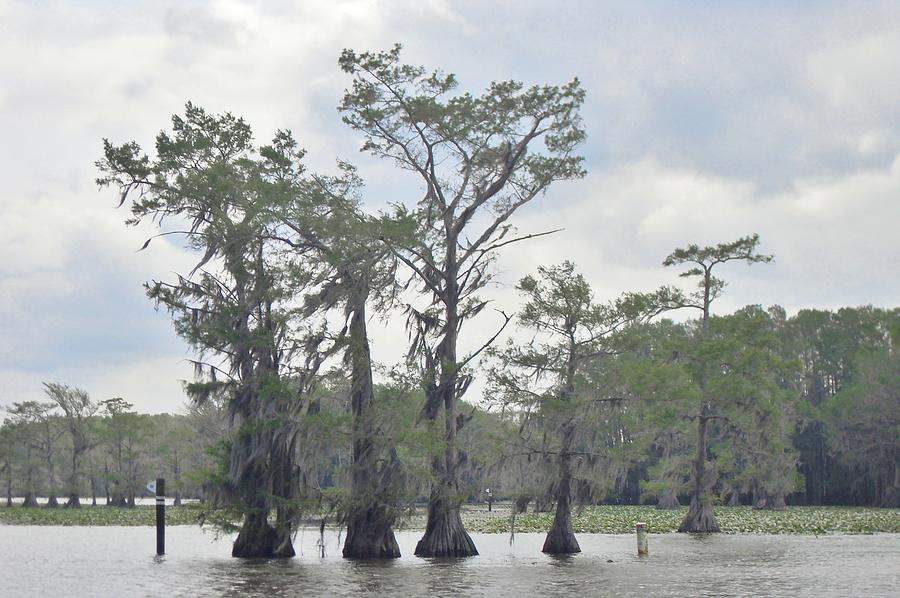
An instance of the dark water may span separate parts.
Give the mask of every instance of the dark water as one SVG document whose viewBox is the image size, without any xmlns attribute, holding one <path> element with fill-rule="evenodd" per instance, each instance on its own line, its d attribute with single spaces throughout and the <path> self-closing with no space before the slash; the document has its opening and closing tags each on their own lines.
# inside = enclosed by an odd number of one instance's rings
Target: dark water
<svg viewBox="0 0 900 598">
<path fill-rule="evenodd" d="M 316 596 L 365 594 L 395 596 L 643 596 L 900 596 L 900 535 L 842 536 L 808 536 L 718 535 L 701 539 L 678 534 L 650 535 L 650 557 L 637 558 L 634 536 L 580 534 L 582 553 L 569 558 L 541 555 L 542 534 L 519 534 L 511 547 L 506 535 L 472 535 L 482 555 L 470 559 L 432 560 L 411 556 L 420 532 L 401 532 L 398 538 L 405 557 L 391 562 L 354 562 L 341 559 L 336 533 L 326 534 L 326 557 L 319 557 L 317 532 L 309 529 L 297 537 L 298 557 L 288 561 L 240 561 L 230 558 L 230 538 L 215 541 L 214 536 L 193 527 L 174 527 L 167 530 L 167 556 L 155 559 L 155 532 L 152 528 L 0 526 L 0 596 Z"/>
</svg>

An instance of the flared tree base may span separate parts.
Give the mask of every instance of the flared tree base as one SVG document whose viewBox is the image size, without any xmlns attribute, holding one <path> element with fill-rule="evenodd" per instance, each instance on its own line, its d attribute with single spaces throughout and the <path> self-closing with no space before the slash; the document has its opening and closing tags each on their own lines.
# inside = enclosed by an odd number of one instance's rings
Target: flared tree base
<svg viewBox="0 0 900 598">
<path fill-rule="evenodd" d="M 786 509 L 786 505 L 783 494 L 778 496 L 768 496 L 758 501 L 754 508 L 764 510 L 782 511 Z"/>
<path fill-rule="evenodd" d="M 66 503 L 64 504 L 64 508 L 81 508 L 81 504 L 80 499 L 77 495 L 71 495 L 68 499 Z"/>
<path fill-rule="evenodd" d="M 46 505 L 46 508 L 57 508 L 60 506 L 58 500 L 56 496 L 50 496 Z"/>
<path fill-rule="evenodd" d="M 370 508 L 351 514 L 348 522 L 347 533 L 342 553 L 343 557 L 354 559 L 393 559 L 402 556 L 392 528 L 392 523 L 384 513 L 375 508 Z"/>
<path fill-rule="evenodd" d="M 120 494 L 113 494 L 111 498 L 107 500 L 107 506 L 116 507 L 127 507 L 128 503 L 124 495 Z"/>
<path fill-rule="evenodd" d="M 417 544 L 414 555 L 421 557 L 464 557 L 477 556 L 478 552 L 471 538 L 464 528 L 458 508 L 441 511 L 429 506 L 429 515 L 425 535 Z"/>
<path fill-rule="evenodd" d="M 555 526 L 548 533 L 541 551 L 548 554 L 573 554 L 581 552 L 579 544 L 574 534 L 571 529 L 566 530 L 560 529 Z"/>
<path fill-rule="evenodd" d="M 532 498 L 531 496 L 520 496 L 516 498 L 514 506 L 515 512 L 517 514 L 526 513 L 528 505 L 531 502 Z"/>
<path fill-rule="evenodd" d="M 36 497 L 34 493 L 28 493 L 25 497 L 22 505 L 23 507 L 36 508 L 39 506 Z"/>
<path fill-rule="evenodd" d="M 557 502 L 557 507 L 552 526 L 548 533 L 541 551 L 548 554 L 572 554 L 581 552 L 579 544 L 574 534 L 571 521 L 571 509 L 568 497 L 568 480 L 562 484 L 562 495 Z"/>
<path fill-rule="evenodd" d="M 706 503 L 699 503 L 692 501 L 691 505 L 687 514 L 680 526 L 678 531 L 684 533 L 716 533 L 721 531 L 713 513 L 712 505 Z"/>
<path fill-rule="evenodd" d="M 276 558 L 276 546 L 278 539 L 276 530 L 268 524 L 265 515 L 254 515 L 246 517 L 232 549 L 232 556 L 238 558 Z"/>
<path fill-rule="evenodd" d="M 682 507 L 675 492 L 671 490 L 666 490 L 661 494 L 655 508 L 662 510 L 673 510 Z"/>
<path fill-rule="evenodd" d="M 276 530 L 276 535 L 277 545 L 273 552 L 273 558 L 293 558 L 296 554 L 292 541 L 290 532 L 278 534 Z M 281 536 L 279 541 L 278 538 L 279 534 Z"/>
</svg>

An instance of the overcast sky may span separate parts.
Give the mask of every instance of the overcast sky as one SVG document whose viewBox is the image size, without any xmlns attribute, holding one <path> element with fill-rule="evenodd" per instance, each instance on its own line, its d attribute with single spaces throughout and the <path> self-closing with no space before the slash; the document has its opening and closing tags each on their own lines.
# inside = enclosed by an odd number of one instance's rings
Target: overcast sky
<svg viewBox="0 0 900 598">
<path fill-rule="evenodd" d="M 723 269 L 730 286 L 716 307 L 721 314 L 750 303 L 779 304 L 788 309 L 900 304 L 900 3 L 803 1 L 678 2 L 374 0 L 227 1 L 103 0 L 72 2 L 0 0 L 0 403 L 43 398 L 40 381 L 57 381 L 85 388 L 97 401 L 119 395 L 146 412 L 179 411 L 185 400 L 178 381 L 191 375 L 186 347 L 143 294 L 142 282 L 187 269 L 193 257 L 162 240 L 137 253 L 149 231 L 126 228 L 113 191 L 98 191 L 94 183 L 102 138 L 151 146 L 153 137 L 188 100 L 215 112 L 230 111 L 247 119 L 261 145 L 278 128 L 292 128 L 316 170 L 330 170 L 338 157 L 355 162 L 367 183 L 366 203 L 373 210 L 398 199 L 413 203 L 419 194 L 410 176 L 358 152 L 362 139 L 342 124 L 335 108 L 349 79 L 336 66 L 342 48 L 381 50 L 402 42 L 406 61 L 457 73 L 462 89 L 476 92 L 496 78 L 558 84 L 579 76 L 588 94 L 582 116 L 589 136 L 583 150 L 589 175 L 578 183 L 560 183 L 513 218 L 521 234 L 565 227 L 565 232 L 511 248 L 498 263 L 500 287 L 489 291 L 497 306 L 513 312 L 519 303 L 510 286 L 538 265 L 574 260 L 602 299 L 679 280 L 660 263 L 673 248 L 693 242 L 712 244 L 759 232 L 763 251 L 776 254 L 775 264 Z M 388 363 L 398 358 L 404 339 L 401 325 L 376 326 L 374 357 Z M 472 331 L 469 344 L 494 323 L 489 312 Z"/>
</svg>

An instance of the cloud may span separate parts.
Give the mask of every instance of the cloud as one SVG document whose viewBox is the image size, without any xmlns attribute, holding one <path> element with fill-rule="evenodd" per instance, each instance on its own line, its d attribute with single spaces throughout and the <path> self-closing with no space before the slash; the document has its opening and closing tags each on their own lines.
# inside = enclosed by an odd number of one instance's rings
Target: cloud
<svg viewBox="0 0 900 598">
<path fill-rule="evenodd" d="M 367 0 L 313 2 L 221 0 L 143 3 L 0 2 L 0 257 L 0 318 L 5 336 L 0 349 L 0 400 L 40 398 L 40 380 L 52 379 L 84 387 L 97 396 L 121 395 L 145 406 L 181 404 L 178 387 L 186 351 L 163 313 L 156 313 L 141 289 L 142 282 L 188 269 L 193 256 L 171 241 L 157 238 L 147 251 L 135 252 L 153 230 L 124 228 L 113 190 L 97 191 L 93 183 L 102 140 L 135 140 L 152 151 L 154 136 L 189 99 L 215 112 L 230 111 L 247 119 L 261 144 L 278 128 L 291 128 L 309 152 L 310 167 L 330 171 L 336 156 L 354 161 L 367 182 L 366 203 L 373 211 L 391 201 L 414 202 L 420 192 L 415 177 L 358 152 L 360 137 L 342 124 L 335 108 L 348 81 L 335 62 L 343 47 L 378 50 L 403 42 L 407 60 L 458 73 L 462 90 L 480 91 L 492 79 L 516 78 L 529 83 L 563 83 L 578 74 L 588 93 L 583 117 L 589 135 L 584 150 L 590 174 L 584 181 L 560 184 L 513 218 L 523 234 L 564 226 L 566 232 L 510 247 L 498 262 L 498 285 L 485 293 L 508 312 L 520 304 L 511 285 L 538 265 L 576 260 L 601 299 L 679 279 L 659 264 L 671 249 L 691 242 L 715 243 L 758 231 L 777 264 L 728 270 L 729 288 L 720 310 L 752 302 L 827 307 L 865 303 L 896 304 L 898 253 L 896 235 L 900 133 L 900 81 L 900 6 L 874 1 L 848 8 L 841 3 L 673 4 L 514 1 L 475 3 Z M 405 345 L 401 316 L 374 330 L 376 358 L 399 360 Z M 498 319 L 490 311 L 462 343 L 475 347 Z"/>
<path fill-rule="evenodd" d="M 181 380 L 190 380 L 193 370 L 186 360 L 171 356 L 159 356 L 153 358 L 133 360 L 117 364 L 102 362 L 85 362 L 38 371 L 30 371 L 15 369 L 0 369 L 0 378 L 4 383 L 0 392 L 0 411 L 14 402 L 25 400 L 47 400 L 42 391 L 42 382 L 59 382 L 86 389 L 95 402 L 120 396 L 133 405 L 135 410 L 146 413 L 169 413 L 182 412 L 187 399 L 181 385 Z"/>
<path fill-rule="evenodd" d="M 777 255 L 774 265 L 730 266 L 724 276 L 731 284 L 718 308 L 731 309 L 750 303 L 781 304 L 792 312 L 804 307 L 832 308 L 869 303 L 892 305 L 900 294 L 900 280 L 884 274 L 900 268 L 900 248 L 892 241 L 900 213 L 900 153 L 887 169 L 868 169 L 846 175 L 798 180 L 791 189 L 779 192 L 762 191 L 749 181 L 712 176 L 666 165 L 654 158 L 628 164 L 605 174 L 591 175 L 579 183 L 561 184 L 545 201 L 550 204 L 563 195 L 578 197 L 553 208 L 532 206 L 516 220 L 522 234 L 564 227 L 566 232 L 528 242 L 507 253 L 503 260 L 507 284 L 534 270 L 535 264 L 557 263 L 573 257 L 601 298 L 611 298 L 626 290 L 649 290 L 662 283 L 679 283 L 674 272 L 661 266 L 662 261 L 674 248 L 693 243 L 704 245 L 730 241 L 755 232 L 761 235 L 761 251 Z"/>
</svg>

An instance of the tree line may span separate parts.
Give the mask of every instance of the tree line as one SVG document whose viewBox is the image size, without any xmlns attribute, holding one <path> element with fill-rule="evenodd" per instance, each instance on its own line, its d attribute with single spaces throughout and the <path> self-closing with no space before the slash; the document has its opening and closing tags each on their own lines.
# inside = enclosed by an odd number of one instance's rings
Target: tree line
<svg viewBox="0 0 900 598">
<path fill-rule="evenodd" d="M 214 471 L 216 448 L 227 432 L 227 423 L 221 410 L 215 406 L 191 407 L 186 415 L 136 413 L 131 404 L 119 397 L 94 402 L 85 390 L 58 383 L 44 382 L 44 390 L 47 400 L 14 402 L 4 407 L 6 416 L 0 429 L 0 473 L 6 506 L 14 506 L 14 497 L 21 498 L 23 507 L 38 507 L 38 497 L 46 497 L 45 507 L 80 508 L 83 498 L 89 497 L 91 505 L 135 507 L 137 498 L 146 494 L 145 484 L 159 475 L 169 479 L 176 506 L 180 505 L 183 496 L 204 500 L 212 491 L 210 472 Z"/>
<path fill-rule="evenodd" d="M 720 271 L 728 262 L 767 263 L 756 235 L 713 246 L 677 248 L 663 261 L 699 283 L 693 291 L 670 286 L 599 303 L 572 262 L 543 267 L 517 285 L 525 303 L 517 316 L 489 307 L 482 290 L 493 281 L 492 263 L 502 249 L 552 231 L 518 235 L 510 219 L 555 183 L 585 175 L 577 148 L 585 134 L 578 114 L 585 97 L 577 79 L 561 86 L 527 86 L 515 81 L 493 82 L 483 94 L 456 93 L 456 76 L 401 62 L 399 46 L 384 53 L 343 52 L 338 65 L 352 79 L 338 107 L 345 123 L 364 137 L 363 150 L 390 162 L 420 183 L 421 198 L 400 198 L 377 216 L 362 210 L 363 184 L 353 165 L 340 161 L 335 174 L 310 172 L 291 131 L 278 131 L 269 145 L 255 146 L 249 125 L 229 113 L 214 115 L 190 103 L 157 138 L 152 156 L 134 142 L 117 145 L 105 139 L 98 184 L 119 191 L 119 206 L 130 207 L 129 225 L 151 220 L 164 236 L 177 235 L 198 254 L 193 270 L 146 283 L 148 297 L 171 313 L 176 331 L 196 351 L 196 379 L 185 387 L 196 408 L 220 404 L 228 422 L 214 473 L 215 500 L 242 520 L 232 554 L 239 557 L 293 557 L 293 536 L 304 512 L 326 510 L 346 526 L 344 557 L 392 558 L 400 555 L 393 528 L 413 498 L 427 496 L 427 524 L 414 553 L 420 556 L 470 556 L 478 553 L 461 520 L 460 505 L 485 481 L 525 505 L 557 509 L 543 549 L 554 554 L 579 551 L 571 524 L 572 505 L 599 500 L 655 500 L 663 507 L 691 502 L 682 531 L 717 531 L 712 504 L 718 497 L 778 508 L 796 491 L 798 462 L 813 501 L 832 500 L 835 482 L 854 488 L 844 498 L 888 501 L 897 493 L 895 423 L 888 417 L 863 419 L 853 406 L 833 418 L 856 428 L 824 423 L 849 402 L 896 403 L 896 381 L 883 373 L 896 365 L 896 311 L 849 310 L 872 315 L 838 364 L 826 359 L 830 315 L 786 318 L 783 310 L 749 307 L 729 316 L 715 316 L 710 307 L 726 286 Z M 376 385 L 367 325 L 370 317 L 405 318 L 410 340 L 406 360 L 389 368 Z M 488 413 L 462 401 L 477 372 L 486 372 Z M 843 453 L 859 455 L 838 481 L 826 456 L 842 443 Z M 532 340 L 497 344 L 512 321 Z M 681 324 L 663 317 L 677 310 L 695 310 L 701 317 Z M 810 324 L 799 334 L 790 324 L 801 317 Z"/>
<path fill-rule="evenodd" d="M 706 478 L 708 503 L 779 509 L 786 505 L 870 505 L 896 508 L 900 503 L 896 471 L 898 378 L 897 340 L 900 336 L 900 311 L 868 307 L 802 311 L 789 318 L 780 307 L 749 306 L 730 314 L 710 317 L 708 334 L 718 338 L 717 357 L 725 364 L 708 417 Z M 481 369 L 488 379 L 489 401 L 478 407 L 462 403 L 469 421 L 459 437 L 461 500 L 509 499 L 517 512 L 550 510 L 561 504 L 656 504 L 657 508 L 677 508 L 695 495 L 693 469 L 697 453 L 697 387 L 685 351 L 702 328 L 702 319 L 679 322 L 664 319 L 633 326 L 608 338 L 605 351 L 580 350 L 585 359 L 576 370 L 570 391 L 560 384 L 545 343 L 511 343 L 493 350 Z M 47 508 L 66 498 L 65 506 L 80 506 L 79 497 L 91 497 L 91 503 L 131 507 L 148 479 L 166 477 L 177 505 L 184 496 L 217 506 L 230 433 L 223 399 L 214 398 L 199 406 L 191 404 L 185 415 L 139 415 L 121 397 L 94 403 L 83 390 L 50 382 L 44 385 L 48 400 L 12 403 L 0 431 L 0 477 L 9 507 L 15 496 L 24 498 L 23 506 L 37 506 L 36 496 L 47 496 Z M 295 499 L 298 512 L 328 514 L 341 523 L 351 498 L 353 420 L 350 384 L 342 370 L 325 374 L 309 399 L 313 407 L 298 420 L 303 440 L 298 463 L 306 487 Z M 411 377 L 396 374 L 374 388 L 373 419 L 392 451 L 396 473 L 383 497 L 402 518 L 416 502 L 427 500 L 431 475 L 428 459 L 442 444 L 441 436 L 414 424 L 426 396 Z M 565 286 L 569 299 L 581 295 L 583 306 L 590 303 L 590 288 L 570 263 L 544 269 L 520 282 L 523 303 L 519 319 L 522 325 L 549 311 L 533 312 L 535 298 L 563 297 L 547 288 Z M 549 383 L 540 389 L 525 372 L 540 367 Z M 81 420 L 60 408 L 59 401 L 82 406 Z M 569 494 L 561 495 L 559 473 L 567 471 Z M 579 334 L 590 318 L 570 318 Z M 569 551 L 578 544 L 566 535 Z"/>
</svg>

